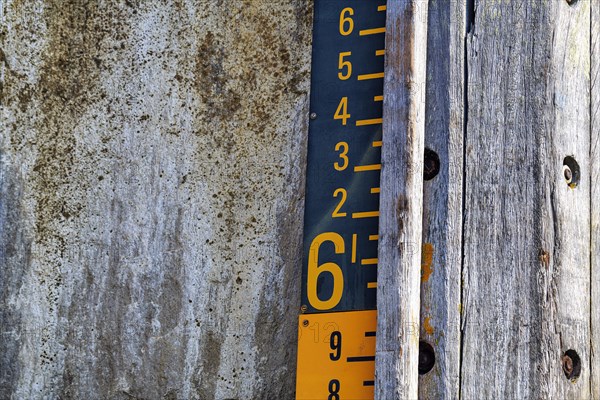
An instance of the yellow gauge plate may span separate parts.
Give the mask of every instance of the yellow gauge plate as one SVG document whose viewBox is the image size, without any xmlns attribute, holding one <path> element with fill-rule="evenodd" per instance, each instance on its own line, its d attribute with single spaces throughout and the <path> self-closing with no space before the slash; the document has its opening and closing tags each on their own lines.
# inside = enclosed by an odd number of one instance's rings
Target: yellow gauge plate
<svg viewBox="0 0 600 400">
<path fill-rule="evenodd" d="M 326 399 L 363 400 L 374 399 L 374 366 L 375 352 L 376 310 L 305 314 L 299 316 L 299 328 L 296 400 L 321 400 Z"/>
</svg>

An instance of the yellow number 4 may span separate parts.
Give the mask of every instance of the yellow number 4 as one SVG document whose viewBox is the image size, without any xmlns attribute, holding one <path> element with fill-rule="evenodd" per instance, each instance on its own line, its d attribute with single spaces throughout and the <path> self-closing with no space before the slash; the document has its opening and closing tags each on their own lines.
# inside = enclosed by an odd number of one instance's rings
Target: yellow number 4
<svg viewBox="0 0 600 400">
<path fill-rule="evenodd" d="M 351 115 L 347 113 L 348 105 L 348 98 L 343 96 L 340 102 L 334 115 L 334 119 L 337 120 L 342 120 L 342 125 L 346 126 L 347 119 L 349 119 Z"/>
</svg>

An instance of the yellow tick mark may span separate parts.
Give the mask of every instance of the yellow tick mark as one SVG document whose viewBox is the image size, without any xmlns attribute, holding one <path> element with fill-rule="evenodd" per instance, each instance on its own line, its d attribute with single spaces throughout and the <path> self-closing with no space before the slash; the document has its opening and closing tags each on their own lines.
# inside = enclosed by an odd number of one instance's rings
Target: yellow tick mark
<svg viewBox="0 0 600 400">
<path fill-rule="evenodd" d="M 352 263 L 355 263 L 356 261 L 356 254 L 357 234 L 353 234 L 352 239 L 352 254 L 351 259 Z"/>
<path fill-rule="evenodd" d="M 352 218 L 355 219 L 366 218 L 379 217 L 379 211 L 371 211 L 367 212 L 360 212 L 352 213 Z"/>
<path fill-rule="evenodd" d="M 356 126 L 364 126 L 373 125 L 382 124 L 382 118 L 378 118 L 374 119 L 358 120 L 356 122 Z"/>
<path fill-rule="evenodd" d="M 380 73 L 375 73 L 358 75 L 358 79 L 359 81 L 375 79 L 380 79 L 384 77 L 384 73 L 382 72 Z"/>
<path fill-rule="evenodd" d="M 354 168 L 354 172 L 359 172 L 372 171 L 381 170 L 381 164 L 372 164 L 368 165 L 356 166 Z"/>
<path fill-rule="evenodd" d="M 362 36 L 377 34 L 384 33 L 386 32 L 386 28 L 384 27 L 380 27 L 382 28 L 377 28 L 362 30 L 359 31 L 359 35 Z"/>
</svg>

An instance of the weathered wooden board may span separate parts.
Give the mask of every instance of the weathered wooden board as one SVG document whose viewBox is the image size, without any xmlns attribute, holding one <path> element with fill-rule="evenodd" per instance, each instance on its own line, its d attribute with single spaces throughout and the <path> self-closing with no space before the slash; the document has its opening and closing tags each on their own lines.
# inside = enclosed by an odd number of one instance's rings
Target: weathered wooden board
<svg viewBox="0 0 600 400">
<path fill-rule="evenodd" d="M 591 322 L 592 335 L 590 364 L 592 373 L 591 377 L 592 399 L 600 399 L 600 3 L 591 0 L 591 71 L 590 75 L 591 103 L 590 113 L 591 119 L 591 140 L 590 144 L 591 182 L 591 225 L 592 229 L 591 254 L 592 269 L 591 280 L 592 289 Z"/>
<path fill-rule="evenodd" d="M 468 39 L 468 123 L 465 143 L 466 151 L 463 299 L 461 397 L 467 399 L 496 398 L 543 398 L 584 399 L 590 397 L 590 224 L 589 155 L 590 151 L 589 88 L 590 2 L 580 1 L 570 5 L 565 1 L 482 1 L 475 1 L 475 23 Z M 562 369 L 564 351 L 574 349 L 582 360 L 581 377 L 573 383 L 567 379 Z M 563 175 L 563 159 L 572 155 L 580 165 L 581 180 L 576 188 L 569 187 Z"/>
<path fill-rule="evenodd" d="M 424 146 L 425 105 L 416 89 L 425 83 L 427 16 L 426 2 L 418 0 L 389 1 L 387 9 L 383 117 L 383 135 L 378 258 L 377 326 L 375 399 L 387 400 L 405 398 L 416 398 L 418 394 L 418 334 L 420 291 L 420 251 L 422 219 L 423 174 L 422 165 Z"/>
<path fill-rule="evenodd" d="M 432 370 L 419 377 L 419 399 L 458 399 L 459 381 L 460 334 L 460 312 L 462 212 L 464 102 L 464 59 L 465 17 L 466 5 L 464 0 L 429 0 L 427 54 L 427 85 L 419 90 L 426 107 L 425 147 L 435 152 L 441 161 L 438 175 L 424 182 L 423 207 L 423 245 L 421 285 L 420 339 L 433 346 L 435 361 Z M 427 156 L 427 168 L 436 161 L 432 156 Z"/>
<path fill-rule="evenodd" d="M 0 398 L 68 398 L 293 399 L 299 298 L 304 155 L 307 129 L 312 11 L 311 1 L 59 1 L 50 0 L 0 1 L 0 328 Z"/>
</svg>

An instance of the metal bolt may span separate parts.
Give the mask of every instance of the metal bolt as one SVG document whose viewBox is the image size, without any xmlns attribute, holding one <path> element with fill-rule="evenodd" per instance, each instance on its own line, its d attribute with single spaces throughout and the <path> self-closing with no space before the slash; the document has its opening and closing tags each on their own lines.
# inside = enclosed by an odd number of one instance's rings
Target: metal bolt
<svg viewBox="0 0 600 400">
<path fill-rule="evenodd" d="M 569 183 L 570 183 L 572 179 L 572 172 L 570 168 L 569 167 L 565 165 L 564 168 L 564 176 L 568 184 Z"/>
<path fill-rule="evenodd" d="M 302 323 L 304 327 L 308 327 L 309 323 L 309 321 L 307 320 L 303 320 L 303 323 Z"/>
<path fill-rule="evenodd" d="M 581 175 L 581 171 L 579 165 L 573 156 L 566 156 L 563 161 L 563 175 L 567 184 L 571 189 L 575 189 L 578 186 Z"/>
<path fill-rule="evenodd" d="M 573 382 L 577 380 L 581 373 L 581 360 L 579 356 L 575 350 L 569 349 L 563 354 L 561 358 L 562 366 L 563 371 L 567 379 Z"/>
<path fill-rule="evenodd" d="M 315 120 L 317 118 L 317 114 L 315 112 L 311 112 L 313 113 L 310 113 L 310 118 L 311 120 Z"/>
<path fill-rule="evenodd" d="M 419 341 L 419 349 L 418 370 L 419 374 L 423 375 L 427 373 L 432 369 L 435 364 L 435 353 L 433 347 L 428 343 L 424 341 Z"/>
<path fill-rule="evenodd" d="M 573 361 L 569 356 L 565 355 L 562 357 L 563 367 L 563 372 L 564 370 L 566 376 L 569 377 L 570 377 L 573 371 Z"/>
<path fill-rule="evenodd" d="M 306 305 L 302 305 L 300 309 L 301 313 L 305 313 L 307 311 L 307 307 Z"/>
<path fill-rule="evenodd" d="M 439 157 L 436 152 L 430 149 L 426 148 L 424 155 L 424 179 L 429 180 L 433 179 L 439 172 L 440 168 L 440 161 Z"/>
</svg>

